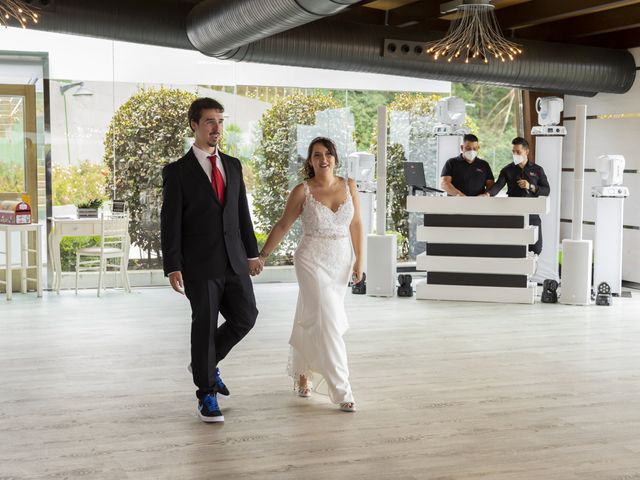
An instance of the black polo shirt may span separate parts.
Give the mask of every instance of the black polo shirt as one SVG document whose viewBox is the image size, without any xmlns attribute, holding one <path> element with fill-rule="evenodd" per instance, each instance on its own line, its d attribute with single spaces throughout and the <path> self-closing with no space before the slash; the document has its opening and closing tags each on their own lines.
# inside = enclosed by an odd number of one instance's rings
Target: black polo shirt
<svg viewBox="0 0 640 480">
<path fill-rule="evenodd" d="M 489 164 L 483 159 L 477 158 L 470 164 L 460 155 L 446 161 L 441 173 L 441 177 L 448 176 L 452 178 L 451 182 L 453 186 L 467 196 L 476 196 L 485 192 L 486 180 L 495 180 Z"/>
<path fill-rule="evenodd" d="M 523 168 L 513 163 L 506 166 L 501 170 L 498 179 L 489 192 L 491 196 L 494 196 L 502 190 L 506 184 L 508 189 L 506 194 L 510 197 L 529 197 L 548 196 L 550 191 L 550 187 L 545 173 L 542 167 L 529 161 Z M 530 185 L 535 185 L 535 190 L 520 188 L 517 183 L 521 179 L 526 179 Z"/>
</svg>

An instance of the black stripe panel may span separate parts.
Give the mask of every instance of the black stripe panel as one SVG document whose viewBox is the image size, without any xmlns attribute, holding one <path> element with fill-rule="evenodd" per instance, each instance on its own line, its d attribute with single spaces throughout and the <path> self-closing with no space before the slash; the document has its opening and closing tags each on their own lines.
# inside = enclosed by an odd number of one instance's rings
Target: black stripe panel
<svg viewBox="0 0 640 480">
<path fill-rule="evenodd" d="M 524 216 L 487 215 L 469 215 L 459 214 L 455 215 L 445 214 L 424 214 L 424 225 L 436 227 L 461 227 L 484 228 L 525 228 Z"/>
<path fill-rule="evenodd" d="M 457 285 L 472 286 L 502 287 L 527 288 L 527 275 L 496 274 L 474 273 L 444 272 L 427 272 L 427 284 Z"/>
<path fill-rule="evenodd" d="M 426 254 L 436 256 L 471 257 L 509 258 L 525 258 L 527 255 L 527 246 L 523 245 L 512 245 L 456 244 L 434 243 L 426 243 Z"/>
</svg>

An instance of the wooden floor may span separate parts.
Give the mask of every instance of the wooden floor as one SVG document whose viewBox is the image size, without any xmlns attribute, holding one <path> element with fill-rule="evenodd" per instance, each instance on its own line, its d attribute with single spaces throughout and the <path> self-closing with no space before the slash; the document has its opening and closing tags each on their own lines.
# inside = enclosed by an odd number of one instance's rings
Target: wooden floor
<svg viewBox="0 0 640 480">
<path fill-rule="evenodd" d="M 287 345 L 297 289 L 293 284 L 259 284 L 255 287 L 260 313 L 257 326 L 220 367 L 233 396 L 222 404 L 226 422 L 222 425 L 204 425 L 195 415 L 194 389 L 186 369 L 189 359 L 189 310 L 185 299 L 165 288 L 139 289 L 130 294 L 112 290 L 98 300 L 93 289 L 79 294 L 16 295 L 12 303 L 0 302 L 0 479 L 368 479 L 603 479 L 628 480 L 640 478 L 640 292 L 616 301 L 613 307 L 578 307 L 538 304 L 532 306 L 420 301 L 401 298 L 386 299 L 347 295 L 347 306 L 352 328 L 347 334 L 352 383 L 359 409 L 356 414 L 341 413 L 325 397 L 295 398 L 286 372 Z"/>
</svg>

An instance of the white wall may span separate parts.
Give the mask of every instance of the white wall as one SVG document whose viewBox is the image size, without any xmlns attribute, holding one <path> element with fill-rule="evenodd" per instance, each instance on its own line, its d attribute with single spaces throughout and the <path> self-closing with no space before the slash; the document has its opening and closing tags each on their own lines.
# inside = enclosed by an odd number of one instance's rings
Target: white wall
<svg viewBox="0 0 640 480">
<path fill-rule="evenodd" d="M 103 81 L 184 85 L 245 85 L 340 89 L 450 93 L 450 82 L 399 76 L 247 63 L 240 63 L 215 59 L 195 51 L 136 44 L 17 28 L 0 28 L 0 50 L 48 52 L 49 56 L 50 78 L 59 80 L 68 79 L 91 81 Z"/>
<path fill-rule="evenodd" d="M 630 190 L 630 196 L 625 202 L 624 217 L 623 262 L 623 280 L 640 283 L 640 256 L 638 252 L 640 245 L 640 151 L 639 147 L 640 127 L 640 70 L 633 86 L 626 94 L 599 94 L 592 98 L 572 96 L 565 96 L 565 117 L 575 117 L 576 105 L 587 105 L 587 115 L 608 115 L 631 114 L 628 118 L 596 118 L 587 120 L 586 152 L 585 169 L 594 169 L 597 157 L 604 154 L 623 154 L 626 161 L 624 183 Z M 595 222 L 595 203 L 591 195 L 591 187 L 600 184 L 598 172 L 586 172 L 584 186 L 584 222 Z M 573 172 L 562 172 L 561 219 L 570 221 L 572 214 L 573 180 Z M 568 133 L 563 146 L 563 169 L 573 168 L 575 159 L 575 120 L 569 120 L 564 122 Z M 571 222 L 562 222 L 561 227 L 561 238 L 571 238 Z M 584 225 L 584 237 L 593 240 L 594 225 Z M 636 61 L 636 65 L 640 65 L 640 48 L 630 50 Z"/>
</svg>

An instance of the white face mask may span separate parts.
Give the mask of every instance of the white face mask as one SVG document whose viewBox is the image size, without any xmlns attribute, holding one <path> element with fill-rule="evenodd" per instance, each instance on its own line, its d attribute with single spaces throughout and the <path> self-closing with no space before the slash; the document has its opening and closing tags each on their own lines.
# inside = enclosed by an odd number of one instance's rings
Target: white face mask
<svg viewBox="0 0 640 480">
<path fill-rule="evenodd" d="M 473 150 L 467 150 L 462 153 L 462 154 L 465 159 L 469 161 L 473 161 L 477 156 L 477 151 Z"/>
<path fill-rule="evenodd" d="M 522 155 L 513 154 L 513 162 L 515 165 L 519 165 L 521 163 L 525 160 L 525 157 Z"/>
</svg>

